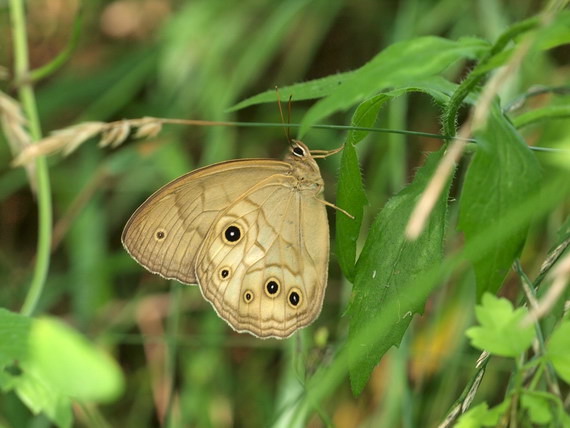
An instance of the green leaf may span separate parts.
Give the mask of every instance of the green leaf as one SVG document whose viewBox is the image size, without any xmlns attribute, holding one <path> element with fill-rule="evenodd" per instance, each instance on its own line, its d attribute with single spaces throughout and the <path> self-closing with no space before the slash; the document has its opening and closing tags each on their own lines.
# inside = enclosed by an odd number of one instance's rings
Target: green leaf
<svg viewBox="0 0 570 428">
<path fill-rule="evenodd" d="M 28 341 L 31 322 L 30 318 L 9 311 L 0 307 L 0 371 L 7 365 L 17 360 L 22 360 L 26 357 L 28 348 Z"/>
<path fill-rule="evenodd" d="M 458 228 L 464 232 L 466 243 L 472 241 L 485 230 L 501 220 L 508 211 L 522 203 L 528 195 L 538 188 L 541 176 L 538 162 L 523 140 L 500 110 L 496 103 L 492 108 L 485 126 L 474 134 L 477 141 L 477 150 L 469 166 L 461 192 Z M 474 254 L 471 259 L 474 266 L 477 284 L 477 295 L 479 299 L 487 290 L 494 293 L 499 289 L 514 259 L 520 254 L 526 238 L 528 224 L 524 224 L 502 241 L 498 242 L 485 252 Z"/>
<path fill-rule="evenodd" d="M 62 428 L 71 427 L 73 419 L 71 405 L 71 400 L 66 396 L 62 392 L 43 377 L 33 366 L 23 363 L 23 374 L 14 378 L 16 393 L 23 403 L 35 414 L 44 413 L 56 424 Z"/>
<path fill-rule="evenodd" d="M 566 119 L 570 118 L 570 106 L 564 105 L 549 106 L 536 109 L 523 113 L 513 119 L 513 124 L 517 129 L 534 123 L 539 122 L 557 119 Z"/>
<path fill-rule="evenodd" d="M 348 311 L 350 317 L 349 334 L 349 369 L 352 388 L 355 394 L 359 394 L 364 387 L 373 369 L 387 350 L 394 345 L 399 344 L 414 314 L 421 312 L 435 282 L 426 282 L 418 281 L 427 270 L 441 262 L 443 255 L 443 244 L 446 216 L 448 188 L 444 189 L 421 236 L 415 241 L 408 241 L 404 234 L 409 217 L 443 153 L 443 149 L 429 155 L 424 166 L 419 170 L 413 182 L 398 194 L 389 200 L 374 222 L 357 263 L 352 299 Z M 381 322 L 381 329 L 376 323 Z"/>
<path fill-rule="evenodd" d="M 527 409 L 530 419 L 533 423 L 538 424 L 546 424 L 550 422 L 552 418 L 551 407 L 548 399 L 544 397 L 539 396 L 526 393 L 521 397 L 521 404 L 523 408 Z M 524 393 L 527 390 L 523 390 Z"/>
<path fill-rule="evenodd" d="M 497 425 L 501 417 L 507 410 L 510 404 L 510 400 L 507 400 L 489 410 L 487 403 L 483 402 L 469 410 L 461 416 L 454 427 L 457 428 L 477 428 L 491 426 L 493 427 Z"/>
<path fill-rule="evenodd" d="M 333 75 L 311 81 L 299 83 L 279 88 L 279 94 L 282 99 L 289 99 L 290 96 L 293 101 L 322 98 L 335 92 L 354 72 L 347 72 Z M 383 102 L 395 97 L 402 95 L 407 92 L 422 92 L 431 95 L 438 103 L 445 103 L 454 92 L 458 85 L 438 75 L 416 79 L 396 89 L 384 92 L 365 101 L 361 105 L 370 101 L 371 99 L 380 97 Z M 277 99 L 275 90 L 269 90 L 244 100 L 232 107 L 229 111 L 241 109 L 253 105 L 264 103 L 275 103 Z M 471 94 L 466 101 L 472 103 L 476 100 L 475 96 Z"/>
<path fill-rule="evenodd" d="M 570 321 L 563 321 L 555 330 L 551 336 L 547 346 L 547 351 L 546 356 L 552 363 L 557 373 L 565 382 L 570 384 Z"/>
<path fill-rule="evenodd" d="M 488 48 L 488 44 L 478 39 L 470 38 L 464 38 L 456 41 L 430 36 L 426 36 L 393 44 L 381 52 L 368 63 L 352 73 L 329 95 L 315 104 L 305 115 L 300 132 L 301 136 L 313 124 L 336 111 L 343 110 L 367 98 L 384 90 L 404 87 L 429 77 L 439 74 L 455 62 L 463 58 L 475 58 Z"/>
<path fill-rule="evenodd" d="M 566 10 L 558 13 L 553 21 L 541 27 L 538 31 L 536 39 L 536 44 L 539 49 L 546 50 L 570 43 L 570 11 Z"/>
<path fill-rule="evenodd" d="M 26 365 L 47 383 L 64 394 L 78 400 L 107 402 L 116 399 L 122 392 L 124 385 L 124 380 L 119 367 L 108 355 L 92 346 L 84 337 L 64 324 L 54 319 L 42 318 L 34 321 L 30 336 L 30 354 Z"/>
<path fill-rule="evenodd" d="M 368 203 L 363 186 L 361 173 L 357 155 L 354 145 L 348 140 L 343 149 L 338 183 L 336 204 L 347 211 L 354 216 L 354 219 L 349 218 L 345 215 L 339 212 L 336 213 L 336 253 L 339 264 L 343 273 L 351 282 L 354 281 L 356 254 L 356 247 L 362 222 L 364 206 Z"/>
<path fill-rule="evenodd" d="M 479 349 L 484 350 L 496 355 L 508 357 L 517 357 L 529 347 L 534 339 L 535 335 L 535 328 L 531 325 L 524 327 L 521 326 L 521 321 L 527 313 L 527 308 L 519 308 L 514 311 L 511 302 L 503 298 L 499 298 L 487 292 L 482 299 L 482 304 L 477 306 L 475 311 L 477 319 L 480 323 L 480 327 L 473 327 L 467 330 L 466 334 L 471 340 L 471 345 Z"/>
<path fill-rule="evenodd" d="M 321 98 L 331 93 L 346 81 L 354 72 L 346 72 L 332 75 L 321 78 L 284 87 L 278 87 L 279 93 L 281 99 L 286 100 L 290 98 L 294 101 L 299 101 L 303 100 Z M 277 99 L 276 90 L 272 89 L 246 99 L 231 107 L 228 111 L 233 111 L 245 108 L 254 105 L 264 103 L 276 103 Z"/>
<path fill-rule="evenodd" d="M 35 321 L 28 317 L 0 308 L 0 386 L 5 391 L 13 389 L 27 407 L 35 414 L 43 412 L 56 424 L 63 428 L 70 427 L 72 422 L 71 402 L 68 397 L 64 396 L 60 391 L 44 379 L 28 364 L 29 356 L 29 343 L 31 343 L 31 332 Z M 5 370 L 6 366 L 18 360 L 18 367 L 14 366 L 14 370 Z M 60 354 L 61 348 L 52 348 L 51 353 L 56 356 Z"/>
<path fill-rule="evenodd" d="M 354 145 L 361 141 L 369 133 L 366 131 L 350 131 L 347 138 L 342 154 L 340 172 L 338 183 L 336 204 L 351 213 L 355 218 L 351 219 L 341 214 L 336 214 L 336 252 L 340 267 L 347 280 L 354 281 L 356 255 L 356 248 L 363 217 L 363 209 L 367 202 L 357 155 Z M 352 120 L 351 126 L 371 127 L 376 120 L 378 112 L 385 101 L 390 99 L 383 94 L 363 102 L 357 109 Z"/>
</svg>

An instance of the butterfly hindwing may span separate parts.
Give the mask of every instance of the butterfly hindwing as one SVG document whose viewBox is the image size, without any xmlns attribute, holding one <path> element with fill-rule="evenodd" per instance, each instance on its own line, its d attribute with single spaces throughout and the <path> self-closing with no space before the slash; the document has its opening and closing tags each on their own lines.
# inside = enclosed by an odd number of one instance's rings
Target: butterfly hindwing
<svg viewBox="0 0 570 428">
<path fill-rule="evenodd" d="M 293 187 L 292 177 L 276 176 L 253 188 L 218 214 L 201 247 L 196 262 L 196 275 L 204 297 L 212 303 L 219 315 L 238 331 L 247 331 L 259 337 L 287 337 L 296 330 L 312 322 L 320 313 L 327 280 L 328 252 L 329 245 L 328 224 L 325 207 L 310 191 L 301 192 Z"/>
</svg>

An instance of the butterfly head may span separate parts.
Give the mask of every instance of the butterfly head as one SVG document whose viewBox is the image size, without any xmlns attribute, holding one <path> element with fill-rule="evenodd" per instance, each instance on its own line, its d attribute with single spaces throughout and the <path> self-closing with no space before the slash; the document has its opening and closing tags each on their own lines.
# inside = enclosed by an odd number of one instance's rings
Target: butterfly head
<svg viewBox="0 0 570 428">
<path fill-rule="evenodd" d="M 324 185 L 318 165 L 316 162 L 309 149 L 304 143 L 298 140 L 292 140 L 291 144 L 290 153 L 286 156 L 285 161 L 291 165 L 292 169 L 291 173 L 298 181 L 298 188 L 302 190 L 309 189 L 314 190 L 317 194 L 322 192 Z"/>
</svg>

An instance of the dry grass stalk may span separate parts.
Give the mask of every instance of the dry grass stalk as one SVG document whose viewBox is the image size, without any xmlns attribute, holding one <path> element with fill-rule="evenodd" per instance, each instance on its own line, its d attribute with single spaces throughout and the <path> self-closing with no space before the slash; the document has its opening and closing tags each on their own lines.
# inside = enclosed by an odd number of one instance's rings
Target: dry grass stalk
<svg viewBox="0 0 570 428">
<path fill-rule="evenodd" d="M 85 122 L 66 128 L 52 132 L 49 136 L 32 145 L 28 145 L 19 151 L 12 163 L 13 167 L 28 165 L 39 156 L 50 155 L 61 151 L 66 156 L 71 153 L 88 140 L 99 135 L 101 136 L 99 147 L 105 147 L 109 146 L 114 148 L 125 142 L 132 133 L 135 138 L 148 138 L 156 136 L 161 130 L 164 119 L 146 117 L 141 119 L 123 120 L 109 123 L 101 122 Z"/>
<path fill-rule="evenodd" d="M 0 90 L 0 125 L 13 154 L 15 156 L 24 150 L 32 146 L 32 138 L 27 129 L 27 121 L 18 102 Z M 35 163 L 27 163 L 26 170 L 30 185 L 34 193 L 36 188 L 35 167 Z"/>
<path fill-rule="evenodd" d="M 507 64 L 496 73 L 492 77 L 484 87 L 478 102 L 471 111 L 468 119 L 458 132 L 457 137 L 450 144 L 425 190 L 422 194 L 412 213 L 405 232 L 408 239 L 413 240 L 417 239 L 424 229 L 428 219 L 445 185 L 449 179 L 466 146 L 466 139 L 470 138 L 473 131 L 479 129 L 485 125 L 493 100 L 506 80 L 513 75 L 520 66 L 531 45 L 531 41 L 528 37 L 517 49 Z"/>
<path fill-rule="evenodd" d="M 542 299 L 538 302 L 537 306 L 533 307 L 532 308 L 522 322 L 523 327 L 536 322 L 550 311 L 563 293 L 567 286 L 570 279 L 570 254 L 567 254 L 552 271 L 552 284 Z"/>
</svg>

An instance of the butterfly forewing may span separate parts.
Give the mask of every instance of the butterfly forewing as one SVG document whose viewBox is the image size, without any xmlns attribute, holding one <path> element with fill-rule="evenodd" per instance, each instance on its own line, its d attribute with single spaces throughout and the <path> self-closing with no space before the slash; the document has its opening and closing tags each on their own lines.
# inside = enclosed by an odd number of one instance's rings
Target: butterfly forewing
<svg viewBox="0 0 570 428">
<path fill-rule="evenodd" d="M 252 159 L 225 162 L 196 170 L 169 183 L 150 196 L 136 211 L 125 226 L 122 236 L 123 245 L 134 259 L 150 271 L 171 279 L 175 279 L 188 284 L 197 283 L 194 271 L 196 254 L 214 220 L 220 211 L 225 209 L 243 194 L 260 182 L 276 174 L 285 174 L 291 169 L 287 163 L 275 160 Z"/>
</svg>

